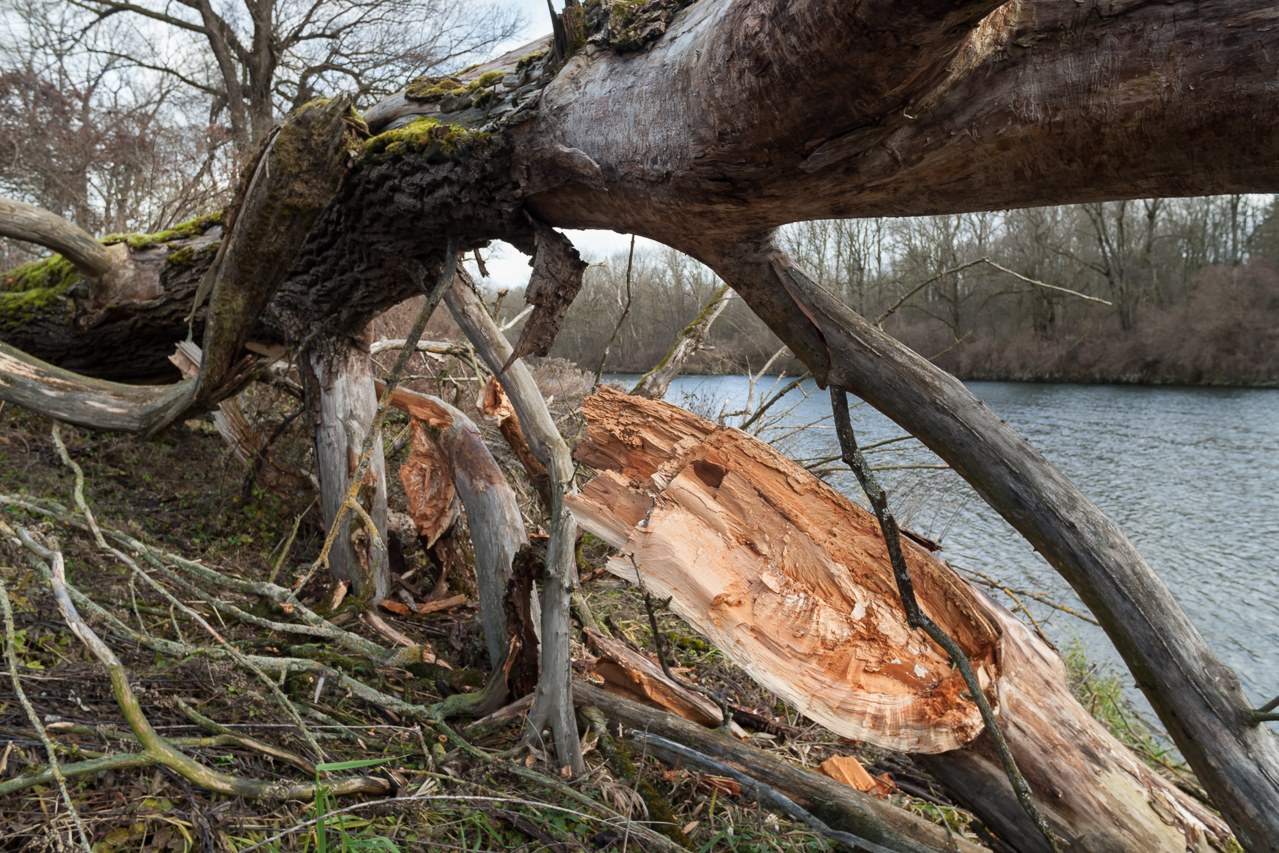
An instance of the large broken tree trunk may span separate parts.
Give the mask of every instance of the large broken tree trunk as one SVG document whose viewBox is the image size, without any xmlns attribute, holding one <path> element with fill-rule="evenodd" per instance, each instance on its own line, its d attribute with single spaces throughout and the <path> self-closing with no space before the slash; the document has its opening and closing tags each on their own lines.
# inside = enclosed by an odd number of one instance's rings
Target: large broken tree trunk
<svg viewBox="0 0 1279 853">
<path fill-rule="evenodd" d="M 787 222 L 826 217 L 913 215 L 1155 196 L 1279 191 L 1279 53 L 1272 48 L 1279 8 L 1268 0 L 1115 4 L 1104 0 L 917 0 L 913 2 L 810 0 L 665 0 L 636 9 L 611 2 L 580 9 L 554 52 L 518 62 L 534 45 L 466 73 L 478 91 L 461 96 L 412 85 L 364 114 L 375 137 L 360 145 L 362 126 L 339 102 L 312 108 L 284 128 L 258 165 L 208 281 L 215 281 L 200 389 L 99 385 L 0 345 L 0 397 L 90 427 L 147 431 L 234 391 L 248 367 L 241 350 L 256 318 L 272 343 L 296 345 L 314 334 L 355 336 L 374 313 L 411 295 L 454 238 L 462 251 L 506 238 L 553 275 L 536 289 L 540 311 L 527 345 L 541 352 L 574 290 L 575 259 L 551 228 L 604 228 L 651 237 L 707 261 L 824 383 L 839 383 L 879 408 L 945 458 L 1069 580 L 1104 626 L 1175 741 L 1249 850 L 1279 850 L 1279 746 L 1223 666 L 1122 533 L 1023 440 L 949 378 L 908 354 L 814 286 L 771 242 L 769 231 Z"/>
<path fill-rule="evenodd" d="M 1017 803 L 964 684 L 941 649 L 907 625 L 876 518 L 759 440 L 732 428 L 722 428 L 675 407 L 603 389 L 584 403 L 589 432 L 576 455 L 601 473 L 568 503 L 582 526 L 622 552 L 608 563 L 612 572 L 671 600 L 671 607 L 760 683 L 833 732 L 895 750 L 927 755 L 927 764 L 994 830 L 1018 849 L 1038 852 L 1047 846 Z M 1070 696 L 1061 660 L 1043 641 L 933 555 L 912 543 L 906 553 L 920 604 L 965 650 L 998 713 L 1016 759 L 1053 828 L 1079 851 L 1185 851 L 1228 838 L 1226 825 L 1138 761 Z"/>
</svg>

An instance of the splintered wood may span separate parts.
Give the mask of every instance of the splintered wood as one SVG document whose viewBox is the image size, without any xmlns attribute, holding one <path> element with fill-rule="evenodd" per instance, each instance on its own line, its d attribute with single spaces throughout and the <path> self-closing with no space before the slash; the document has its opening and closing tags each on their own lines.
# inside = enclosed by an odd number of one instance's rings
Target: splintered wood
<svg viewBox="0 0 1279 853">
<path fill-rule="evenodd" d="M 415 417 L 411 420 L 412 448 L 409 458 L 400 466 L 400 478 L 405 490 L 408 512 L 425 547 L 429 548 L 454 524 L 459 515 L 459 504 L 448 460 L 443 451 L 431 436 L 423 422 Z"/>
<path fill-rule="evenodd" d="M 641 581 L 755 679 L 833 732 L 895 750 L 927 754 L 956 749 L 982 731 L 980 716 L 944 652 L 906 624 L 876 519 L 768 446 L 739 431 L 719 427 L 672 405 L 635 398 L 604 388 L 584 402 L 589 438 L 578 446 L 577 459 L 601 472 L 580 494 L 565 498 L 581 526 L 623 553 L 609 562 L 609 571 L 632 582 Z M 904 544 L 922 608 L 953 635 L 967 653 L 995 705 L 999 635 L 968 587 L 949 567 L 912 543 Z"/>
<path fill-rule="evenodd" d="M 917 753 L 917 760 L 989 825 L 1002 827 L 1015 848 L 1038 852 L 1047 848 L 1014 797 L 988 738 L 976 738 L 983 724 L 945 654 L 906 622 L 876 518 L 758 440 L 736 429 L 722 428 L 669 404 L 633 397 L 605 388 L 583 402 L 589 437 L 578 446 L 577 459 L 600 472 L 579 495 L 565 497 L 580 525 L 622 552 L 607 567 L 625 580 L 642 582 L 761 684 L 831 731 L 893 750 Z M 1053 829 L 1072 840 L 1072 851 L 1140 850 L 1179 853 L 1224 844 L 1230 832 L 1216 816 L 1141 763 L 1072 697 L 1061 660 L 1046 643 L 916 542 L 902 543 L 921 607 L 965 649 L 995 708 L 1013 754 Z M 854 778 L 852 765 L 837 761 L 827 771 Z"/>
</svg>

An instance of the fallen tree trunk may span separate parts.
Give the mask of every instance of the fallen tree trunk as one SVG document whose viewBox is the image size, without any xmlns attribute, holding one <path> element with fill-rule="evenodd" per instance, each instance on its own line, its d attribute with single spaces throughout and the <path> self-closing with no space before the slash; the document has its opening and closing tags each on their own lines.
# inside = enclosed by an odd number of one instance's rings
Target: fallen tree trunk
<svg viewBox="0 0 1279 853">
<path fill-rule="evenodd" d="M 901 853 L 928 853 L 957 849 L 963 853 L 975 853 L 983 849 L 960 839 L 953 839 L 946 830 L 931 822 L 820 774 L 801 771 L 788 763 L 731 736 L 697 724 L 661 710 L 644 706 L 581 681 L 573 683 L 573 698 L 577 706 L 593 705 L 611 719 L 638 731 L 648 732 L 690 746 L 776 789 L 833 828 L 846 831 Z"/>
<path fill-rule="evenodd" d="M 577 451 L 579 460 L 601 472 L 569 505 L 583 527 L 637 560 L 642 581 L 756 680 L 834 732 L 896 750 L 928 755 L 927 763 L 1000 836 L 1022 850 L 1045 850 L 1045 842 L 1026 819 L 983 732 L 979 716 L 943 651 L 906 625 L 879 527 L 873 516 L 766 445 L 737 430 L 722 428 L 668 404 L 646 401 L 604 388 L 583 405 L 590 432 Z M 1064 666 L 1047 645 L 927 550 L 910 543 L 906 555 L 921 607 L 957 641 L 973 663 L 1038 803 L 1055 830 L 1081 851 L 1185 851 L 1230 837 L 1222 821 L 1140 763 L 1075 701 L 1066 688 Z M 637 573 L 628 558 L 610 560 L 610 571 L 633 582 Z"/>
</svg>

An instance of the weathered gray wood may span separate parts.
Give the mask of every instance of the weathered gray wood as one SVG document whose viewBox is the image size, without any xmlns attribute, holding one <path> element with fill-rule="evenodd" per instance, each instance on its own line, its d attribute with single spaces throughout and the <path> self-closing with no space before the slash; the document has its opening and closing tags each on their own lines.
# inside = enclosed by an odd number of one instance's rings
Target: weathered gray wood
<svg viewBox="0 0 1279 853">
<path fill-rule="evenodd" d="M 571 627 L 570 596 L 577 583 L 575 552 L 577 525 L 563 503 L 575 470 L 568 448 L 555 425 L 545 401 L 521 359 L 512 360 L 513 349 L 480 302 L 464 269 L 460 273 L 445 298 L 450 311 L 491 371 L 497 373 L 535 456 L 548 471 L 551 500 L 546 565 L 542 589 L 541 667 L 534 705 L 528 717 L 530 730 L 539 731 L 548 724 L 554 736 L 558 761 L 576 774 L 584 770 L 575 717 L 572 710 Z"/>
<path fill-rule="evenodd" d="M 1235 674 L 1216 657 L 1154 571 L 1119 528 L 1046 459 L 957 380 L 881 332 L 814 283 L 766 238 L 736 246 L 712 264 L 824 384 L 836 383 L 865 400 L 922 441 L 958 472 L 1063 575 L 1102 624 L 1168 731 L 1247 850 L 1279 850 L 1279 745 L 1271 732 L 1256 725 Z"/>
<path fill-rule="evenodd" d="M 40 361 L 4 343 L 0 343 L 0 399 L 69 423 L 92 428 L 132 433 L 146 433 L 175 419 L 188 408 L 194 380 L 188 380 L 170 386 L 135 386 L 89 378 Z"/>
<path fill-rule="evenodd" d="M 302 364 L 307 409 L 312 420 L 317 474 L 319 478 L 325 530 L 329 530 L 337 517 L 360 458 L 363 442 L 377 412 L 378 398 L 374 390 L 374 373 L 368 351 L 359 342 L 341 348 L 333 344 L 305 352 Z M 371 608 L 386 598 L 391 588 L 389 563 L 385 549 L 377 546 L 357 513 L 347 511 L 341 521 L 342 528 L 329 553 L 329 571 L 336 577 L 351 583 L 353 593 L 364 607 Z M 381 442 L 375 440 L 359 499 L 376 527 L 378 541 L 385 543 L 387 532 L 386 468 Z"/>
<path fill-rule="evenodd" d="M 473 422 L 457 409 L 437 398 L 397 387 L 391 404 L 439 431 L 438 442 L 448 461 L 467 520 L 475 556 L 482 622 L 491 663 L 496 666 L 506 656 L 509 640 L 503 606 L 504 597 L 512 576 L 512 563 L 520 547 L 528 542 L 514 493 Z M 383 390 L 378 382 L 378 394 Z"/>
<path fill-rule="evenodd" d="M 633 395 L 653 399 L 662 399 L 674 378 L 679 375 L 687 361 L 700 350 L 714 322 L 727 306 L 734 295 L 728 285 L 724 285 L 716 292 L 691 323 L 682 332 L 660 363 L 643 376 L 631 391 Z"/>
<path fill-rule="evenodd" d="M 86 231 L 51 212 L 17 200 L 0 197 L 0 236 L 32 242 L 61 254 L 87 277 L 99 277 L 107 275 L 116 266 L 116 260 L 110 251 Z"/>
<path fill-rule="evenodd" d="M 842 829 L 902 853 L 928 853 L 956 849 L 946 831 L 934 824 L 823 775 L 799 770 L 786 762 L 719 731 L 703 727 L 664 711 L 637 704 L 582 681 L 574 681 L 573 700 L 579 706 L 592 705 L 608 717 L 632 729 L 648 732 L 684 744 L 721 761 L 778 790 L 835 829 Z M 957 839 L 958 849 L 967 853 L 976 853 L 982 848 Z"/>
</svg>

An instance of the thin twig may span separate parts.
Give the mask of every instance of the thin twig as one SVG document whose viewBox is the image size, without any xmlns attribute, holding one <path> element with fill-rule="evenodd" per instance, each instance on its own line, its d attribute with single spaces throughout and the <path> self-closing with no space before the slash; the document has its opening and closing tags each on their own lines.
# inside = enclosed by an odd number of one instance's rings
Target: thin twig
<svg viewBox="0 0 1279 853">
<path fill-rule="evenodd" d="M 892 853 L 889 849 L 850 833 L 833 829 L 785 795 L 729 765 L 674 741 L 655 735 L 637 733 L 634 738 L 641 739 L 646 747 L 651 745 L 657 751 L 665 753 L 667 760 L 674 759 L 698 768 L 702 771 L 729 778 L 737 782 L 745 795 L 753 794 L 757 799 L 782 812 L 831 841 L 839 843 L 854 851 L 864 851 L 868 853 Z"/>
<path fill-rule="evenodd" d="M 58 426 L 55 421 L 52 435 L 64 463 L 74 471 L 76 481 L 74 499 L 89 525 L 100 548 L 111 554 L 131 569 L 134 576 L 140 578 L 189 618 L 193 622 L 208 633 L 239 663 L 254 673 L 273 695 L 286 714 L 292 717 L 303 737 L 319 759 L 323 760 L 325 753 L 319 744 L 278 685 L 245 659 L 243 655 L 223 637 L 199 614 L 178 599 L 141 568 L 127 555 L 107 543 L 83 495 L 84 474 L 79 465 L 72 460 L 60 438 Z"/>
<path fill-rule="evenodd" d="M 953 567 L 969 576 L 969 581 L 991 588 L 1003 591 L 1010 595 L 1015 594 L 1032 598 L 1038 602 L 1052 608 L 1094 625 L 1101 625 L 1096 619 L 1086 614 L 1053 601 L 1044 594 L 1005 585 L 1004 583 L 981 572 L 952 564 Z"/>
<path fill-rule="evenodd" d="M 3 613 L 6 642 L 6 656 L 14 692 L 45 749 L 50 774 L 56 782 L 69 813 L 79 833 L 82 847 L 88 853 L 91 847 L 86 830 L 68 791 L 65 777 L 57 759 L 55 746 L 41 722 L 37 713 L 27 697 L 20 680 L 16 652 L 17 645 L 15 625 L 6 586 L 0 573 L 0 609 Z"/>
<path fill-rule="evenodd" d="M 883 322 L 913 296 L 929 285 L 948 275 L 956 273 L 980 264 L 986 264 L 996 269 L 1035 286 L 1068 294 L 1089 301 L 1109 306 L 1114 304 L 1106 300 L 1084 294 L 1070 289 L 1029 278 L 993 261 L 987 256 L 939 273 L 915 287 L 879 316 L 873 325 L 882 329 Z"/>
<path fill-rule="evenodd" d="M 761 417 L 777 402 L 812 376 L 811 371 L 807 371 L 787 385 L 761 406 L 741 425 L 740 429 L 745 430 Z"/>
<path fill-rule="evenodd" d="M 630 244 L 625 280 L 626 292 L 626 302 L 622 314 L 605 346 L 592 383 L 592 388 L 598 388 L 604 368 L 612 346 L 629 314 L 632 304 L 632 292 L 631 281 L 633 260 L 636 236 L 632 234 Z"/>
<path fill-rule="evenodd" d="M 61 616 L 73 633 L 108 672 L 116 702 L 151 764 L 162 766 L 178 774 L 189 782 L 216 793 L 254 798 L 310 799 L 317 790 L 317 783 L 270 783 L 236 776 L 212 770 L 180 752 L 156 732 L 145 715 L 129 681 L 128 673 L 116 655 L 78 613 L 66 580 L 63 557 L 56 545 L 51 549 L 37 543 L 22 529 L 13 530 L 0 521 L 0 532 L 15 539 L 42 562 L 43 574 L 53 590 Z M 350 777 L 325 783 L 324 787 L 334 795 L 357 793 L 383 793 L 389 786 L 385 780 L 369 777 Z"/>
<path fill-rule="evenodd" d="M 1059 850 L 1057 839 L 1034 803 L 1029 786 L 1018 768 L 997 720 L 966 655 L 957 643 L 920 608 L 914 593 L 912 579 L 903 554 L 897 522 L 888 505 L 887 495 L 858 449 L 850 418 L 846 392 L 842 387 L 832 385 L 830 391 L 837 432 L 845 461 L 854 472 L 880 523 L 902 604 L 910 627 L 924 630 L 929 637 L 946 651 L 963 676 L 973 701 L 977 704 L 988 734 L 996 749 L 1015 794 L 1023 809 L 1055 853 Z"/>
</svg>

